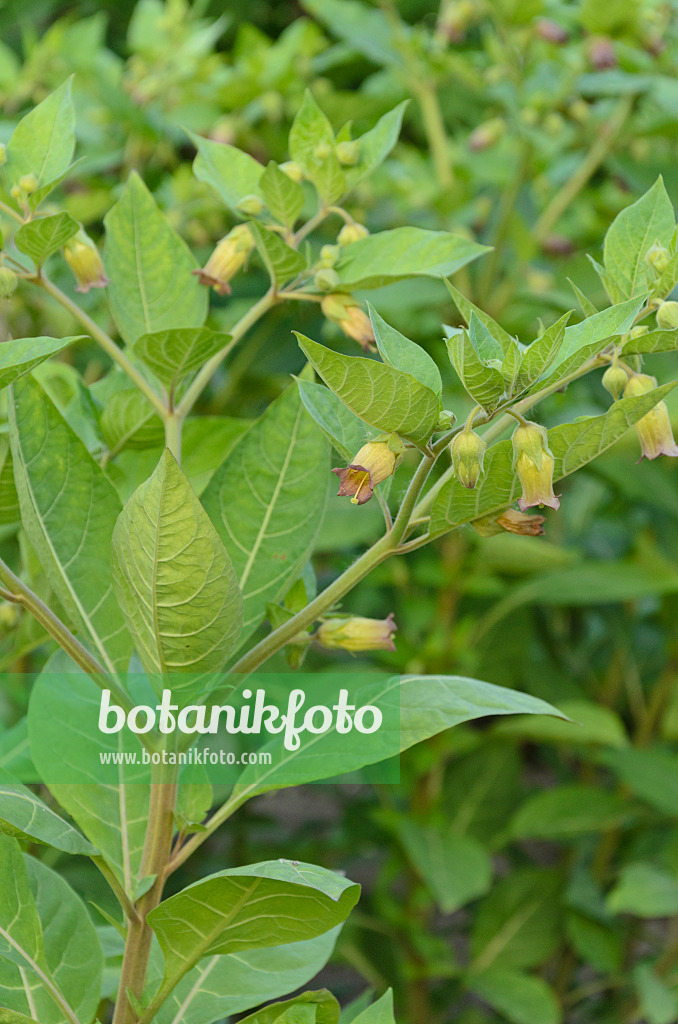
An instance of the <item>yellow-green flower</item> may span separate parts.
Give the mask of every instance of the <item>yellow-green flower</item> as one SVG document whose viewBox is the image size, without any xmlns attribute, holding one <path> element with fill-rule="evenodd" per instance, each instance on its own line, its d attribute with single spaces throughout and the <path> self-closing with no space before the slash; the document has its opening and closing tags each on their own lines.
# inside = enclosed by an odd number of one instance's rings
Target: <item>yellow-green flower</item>
<svg viewBox="0 0 678 1024">
<path fill-rule="evenodd" d="M 109 283 L 98 249 L 85 233 L 81 231 L 64 245 L 63 252 L 65 260 L 74 274 L 77 283 L 75 290 L 82 293 L 86 293 L 92 288 L 103 288 Z"/>
<path fill-rule="evenodd" d="M 450 446 L 453 465 L 456 478 L 465 488 L 474 489 L 483 470 L 483 464 L 484 456 L 487 446 L 481 437 L 470 429 L 466 429 L 455 436 Z"/>
<path fill-rule="evenodd" d="M 519 506 L 522 511 L 530 507 L 545 505 L 557 510 L 560 503 L 553 491 L 554 458 L 548 447 L 548 438 L 546 429 L 538 424 L 526 421 L 517 428 L 513 436 L 514 466 L 519 478 L 523 492 L 519 500 Z"/>
<path fill-rule="evenodd" d="M 351 464 L 345 468 L 333 468 L 332 472 L 340 478 L 340 488 L 337 496 L 350 496 L 352 503 L 361 505 L 369 501 L 377 484 L 393 474 L 396 464 L 396 454 L 386 441 L 373 441 L 366 444 L 359 450 Z"/>
<path fill-rule="evenodd" d="M 255 245 L 249 226 L 242 224 L 233 228 L 217 245 L 203 268 L 192 272 L 199 277 L 201 284 L 212 287 L 221 295 L 230 294 L 231 290 L 229 282 L 243 266 Z"/>
<path fill-rule="evenodd" d="M 660 401 L 644 416 L 636 422 L 635 427 L 640 441 L 642 453 L 641 458 L 654 459 L 661 455 L 673 457 L 678 457 L 678 447 L 674 439 L 668 409 L 664 401 Z M 634 374 L 629 380 L 624 391 L 624 397 L 632 397 L 647 394 L 656 388 L 657 382 L 655 378 L 645 374 Z"/>
<path fill-rule="evenodd" d="M 339 326 L 343 333 L 359 343 L 365 351 L 369 350 L 373 345 L 375 339 L 372 325 L 369 318 L 356 301 L 350 294 L 342 293 L 331 293 L 322 300 L 321 309 L 325 317 Z"/>
<path fill-rule="evenodd" d="M 380 620 L 361 617 L 331 618 L 323 622 L 316 633 L 316 640 L 324 647 L 330 649 L 340 648 L 352 652 L 379 650 L 396 651 L 393 635 L 397 629 L 393 614 L 389 614 L 386 619 Z"/>
</svg>

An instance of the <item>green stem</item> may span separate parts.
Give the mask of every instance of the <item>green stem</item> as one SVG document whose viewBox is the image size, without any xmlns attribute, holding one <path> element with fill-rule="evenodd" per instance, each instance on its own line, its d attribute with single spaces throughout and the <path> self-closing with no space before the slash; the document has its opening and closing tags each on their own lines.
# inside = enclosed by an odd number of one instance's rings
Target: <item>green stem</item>
<svg viewBox="0 0 678 1024">
<path fill-rule="evenodd" d="M 454 181 L 453 171 L 448 146 L 447 134 L 439 102 L 438 96 L 434 83 L 430 81 L 414 84 L 414 78 L 411 83 L 419 104 L 423 122 L 423 126 L 434 167 L 437 180 L 442 189 L 451 187 Z"/>
<path fill-rule="evenodd" d="M 181 464 L 182 440 L 183 417 L 179 415 L 177 411 L 173 410 L 167 414 L 165 421 L 165 443 L 167 447 L 176 459 L 177 463 Z"/>
<path fill-rule="evenodd" d="M 165 405 L 137 368 L 129 359 L 125 353 L 105 331 L 85 312 L 60 289 L 44 276 L 33 276 L 30 280 L 49 294 L 82 323 L 92 337 L 119 367 L 134 383 L 144 395 L 163 420 L 166 415 Z"/>
<path fill-rule="evenodd" d="M 128 920 L 134 920 L 138 918 L 136 910 L 129 898 L 123 887 L 118 880 L 110 867 L 102 856 L 92 856 L 91 859 L 108 883 L 111 889 L 115 895 Z"/>
<path fill-rule="evenodd" d="M 0 209 L 20 224 L 24 224 L 24 218 L 16 211 L 3 201 L 0 201 Z"/>
<path fill-rule="evenodd" d="M 182 420 L 186 417 L 220 365 L 233 348 L 254 323 L 279 300 L 272 287 L 238 322 L 232 330 L 229 342 L 217 353 L 205 363 L 187 390 L 174 411 L 175 415 Z"/>
</svg>

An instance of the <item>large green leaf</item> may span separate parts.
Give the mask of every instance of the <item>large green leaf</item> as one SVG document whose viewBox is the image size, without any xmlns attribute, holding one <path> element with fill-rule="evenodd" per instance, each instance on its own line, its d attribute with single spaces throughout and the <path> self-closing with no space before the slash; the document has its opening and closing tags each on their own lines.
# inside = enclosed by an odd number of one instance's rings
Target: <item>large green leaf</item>
<svg viewBox="0 0 678 1024">
<path fill-rule="evenodd" d="M 131 651 L 131 641 L 113 594 L 110 567 L 110 538 L 120 507 L 119 499 L 103 472 L 65 421 L 43 389 L 31 378 L 14 384 L 9 409 L 13 461 L 24 526 L 55 594 L 104 667 L 126 669 Z"/>
<path fill-rule="evenodd" d="M 2 957 L 23 968 L 45 967 L 44 949 L 40 924 L 36 906 L 30 889 L 20 847 L 16 839 L 0 834 L 0 876 L 4 880 L 0 898 L 0 971 L 8 969 L 2 964 Z M 0 993 L 2 990 L 2 974 L 0 974 Z"/>
<path fill-rule="evenodd" d="M 36 266 L 42 265 L 44 261 L 78 232 L 80 226 L 68 213 L 63 212 L 50 216 L 36 219 L 22 225 L 16 233 L 14 239 L 17 248 L 31 258 Z"/>
<path fill-rule="evenodd" d="M 96 933 L 84 905 L 65 880 L 45 865 L 31 857 L 25 856 L 22 864 L 18 861 L 13 865 L 17 876 L 26 880 L 34 914 L 40 933 L 43 949 L 36 962 L 40 972 L 33 971 L 26 962 L 13 964 L 0 960 L 0 1003 L 17 1013 L 32 1014 L 43 1024 L 65 1024 L 64 1010 L 55 999 L 54 990 L 71 1009 L 71 1015 L 84 1022 L 92 1020 L 100 999 L 103 956 Z"/>
<path fill-rule="evenodd" d="M 226 346 L 230 339 L 230 335 L 212 331 L 206 328 L 185 328 L 183 329 L 171 329 L 145 334 L 139 337 L 133 347 L 134 354 L 152 371 L 170 394 L 175 394 L 180 384 L 184 383 L 214 355 Z"/>
<path fill-rule="evenodd" d="M 306 409 L 324 432 L 340 456 L 350 463 L 366 440 L 367 425 L 345 406 L 329 387 L 297 377 L 297 383 L 302 401 Z"/>
<path fill-rule="evenodd" d="M 340 1007 L 335 997 L 326 989 L 315 991 L 308 991 L 287 1000 L 267 1005 L 242 1018 L 243 1024 L 338 1024 L 340 1013 Z"/>
<path fill-rule="evenodd" d="M 243 642 L 264 616 L 267 603 L 275 602 L 298 576 L 311 551 L 323 517 L 329 481 L 326 440 L 302 405 L 296 385 L 291 385 L 250 428 L 214 475 L 203 495 L 204 506 L 231 555 L 244 600 Z"/>
<path fill-rule="evenodd" d="M 517 500 L 522 490 L 514 467 L 511 441 L 503 441 L 489 448 L 485 458 L 485 473 L 474 490 L 465 489 L 455 480 L 448 481 L 438 494 L 431 512 L 430 532 L 433 536 L 495 512 L 499 514 Z M 549 443 L 555 459 L 554 479 L 558 480 L 572 473 L 595 458 L 609 447 L 674 388 L 677 383 L 669 383 L 643 396 L 623 399 L 615 404 L 603 415 L 570 424 L 563 424 L 548 431 Z"/>
<path fill-rule="evenodd" d="M 261 226 L 255 221 L 250 221 L 250 229 L 255 240 L 257 249 L 268 272 L 273 285 L 277 286 L 282 284 L 294 277 L 307 267 L 306 260 L 302 254 L 289 246 L 279 235 Z"/>
<path fill-rule="evenodd" d="M 120 332 L 127 342 L 133 342 L 142 334 L 169 328 L 198 327 L 204 323 L 209 296 L 192 272 L 198 266 L 188 247 L 171 227 L 140 177 L 134 171 L 128 179 L 120 199 L 105 217 L 106 233 L 105 256 L 106 267 L 110 280 L 108 291 L 112 314 Z"/>
<path fill-rule="evenodd" d="M 514 1024 L 559 1024 L 563 1018 L 561 1008 L 553 990 L 543 979 L 519 972 L 500 968 L 489 971 L 469 979 L 469 988 L 502 1015 L 504 1019 Z"/>
<path fill-rule="evenodd" d="M 655 183 L 642 197 L 619 213 L 606 233 L 603 254 L 605 273 L 605 284 L 613 303 L 646 292 L 651 285 L 648 265 L 644 259 L 651 246 L 656 242 L 669 247 L 675 228 L 674 210 L 660 176 Z"/>
<path fill-rule="evenodd" d="M 549 869 L 523 868 L 512 872 L 497 882 L 482 903 L 473 923 L 471 941 L 472 969 L 479 974 L 495 967 L 520 968 L 536 966 L 547 961 L 560 942 L 559 911 L 561 882 L 557 874 Z"/>
<path fill-rule="evenodd" d="M 550 386 L 581 366 L 589 359 L 603 350 L 611 339 L 624 334 L 630 330 L 636 316 L 643 304 L 643 299 L 631 299 L 608 308 L 566 328 L 563 341 L 556 358 L 550 369 L 539 382 L 539 388 Z"/>
<path fill-rule="evenodd" d="M 360 887 L 342 876 L 310 864 L 279 860 L 226 870 L 200 880 L 164 902 L 148 916 L 165 956 L 165 985 L 173 987 L 202 958 L 211 954 L 232 954 L 260 948 L 287 944 L 292 939 L 299 941 L 320 935 L 344 921 L 358 900 Z"/>
<path fill-rule="evenodd" d="M 326 203 L 335 202 L 345 190 L 346 186 L 345 176 L 334 151 L 335 138 L 333 129 L 327 117 L 319 107 L 310 91 L 306 90 L 302 104 L 295 117 L 289 134 L 289 147 L 291 158 L 301 166 L 306 176 L 311 180 Z"/>
<path fill-rule="evenodd" d="M 436 427 L 440 409 L 439 397 L 410 374 L 371 359 L 347 356 L 327 348 L 297 333 L 299 345 L 317 372 L 348 408 L 367 423 L 383 431 L 394 432 L 416 441 L 427 441 Z"/>
<path fill-rule="evenodd" d="M 341 284 L 346 288 L 375 288 L 406 278 L 423 277 L 436 277 L 450 275 L 488 251 L 489 247 L 476 243 L 464 237 L 441 231 L 432 231 L 414 227 L 403 227 L 377 233 L 353 243 L 345 248 L 337 268 Z"/>
<path fill-rule="evenodd" d="M 662 750 L 629 747 L 623 750 L 607 751 L 601 755 L 601 761 L 615 772 L 621 781 L 649 805 L 672 817 L 678 818 L 678 755 Z"/>
<path fill-rule="evenodd" d="M 238 211 L 238 203 L 248 195 L 260 195 L 259 183 L 264 167 L 248 154 L 232 146 L 190 134 L 198 152 L 193 164 L 193 170 L 196 178 L 211 185 L 233 212 L 242 218 L 242 213 Z"/>
<path fill-rule="evenodd" d="M 70 854 L 96 855 L 97 851 L 80 833 L 49 808 L 31 790 L 12 779 L 4 770 L 0 768 L 0 832 L 12 836 L 47 845 Z"/>
<path fill-rule="evenodd" d="M 624 355 L 637 354 L 651 354 L 657 352 L 675 351 L 678 347 L 678 329 L 668 330 L 651 330 L 635 338 L 629 337 L 623 346 L 622 351 Z"/>
<path fill-rule="evenodd" d="M 463 386 L 471 398 L 485 409 L 492 410 L 498 407 L 506 396 L 506 385 L 501 371 L 496 367 L 489 365 L 480 357 L 473 337 L 470 332 L 462 329 L 451 336 L 447 342 L 450 359 Z M 472 327 L 480 323 L 472 313 L 471 318 Z"/>
<path fill-rule="evenodd" d="M 378 349 L 383 361 L 396 368 L 411 374 L 422 384 L 438 395 L 442 393 L 442 382 L 439 369 L 429 354 L 419 345 L 404 336 L 384 321 L 374 308 L 369 307 L 370 316 Z"/>
<path fill-rule="evenodd" d="M 616 793 L 579 784 L 574 783 L 556 787 L 532 795 L 522 805 L 511 822 L 510 831 L 513 837 L 520 839 L 537 839 L 566 840 L 574 836 L 589 834 L 620 827 L 628 823 L 633 816 L 633 810 L 626 799 Z"/>
<path fill-rule="evenodd" d="M 6 340 L 0 347 L 0 389 L 5 387 L 26 373 L 30 371 L 52 355 L 61 351 L 75 341 L 80 340 L 83 335 L 60 338 L 42 337 Z"/>
<path fill-rule="evenodd" d="M 146 671 L 154 675 L 181 671 L 194 673 L 215 672 L 222 668 L 237 641 L 242 624 L 242 598 L 228 554 L 193 490 L 169 450 L 165 450 L 158 466 L 149 480 L 138 488 L 118 518 L 113 534 L 112 564 L 114 585 L 122 611 Z"/>
<path fill-rule="evenodd" d="M 396 823 L 398 837 L 406 850 L 411 865 L 428 887 L 442 913 L 450 914 L 488 891 L 492 878 L 492 863 L 489 853 L 479 842 L 471 837 L 459 834 L 452 825 L 435 825 L 403 818 Z"/>
<path fill-rule="evenodd" d="M 325 965 L 333 950 L 340 926 L 317 937 L 271 948 L 254 949 L 232 955 L 216 955 L 204 959 L 181 980 L 156 1016 L 157 1024 L 174 1024 L 181 1013 L 181 1024 L 206 1024 L 242 1012 L 269 1000 L 278 998 L 307 984 Z M 149 988 L 157 980 L 149 977 Z"/>
<path fill-rule="evenodd" d="M 71 95 L 71 79 L 61 85 L 21 119 L 14 131 L 7 146 L 7 162 L 4 169 L 5 180 L 11 185 L 17 183 L 22 176 L 34 174 L 39 186 L 45 186 L 60 178 L 70 165 L 75 144 L 74 125 L 74 113 Z M 36 193 L 33 193 L 31 205 L 34 209 Z M 45 194 L 44 189 L 40 189 L 41 194 Z"/>
<path fill-rule="evenodd" d="M 142 393 L 133 385 L 114 391 L 106 401 L 100 419 L 100 429 L 109 450 L 109 457 L 113 458 L 127 446 L 140 449 L 161 445 L 165 436 L 164 425 L 156 410 Z"/>
</svg>

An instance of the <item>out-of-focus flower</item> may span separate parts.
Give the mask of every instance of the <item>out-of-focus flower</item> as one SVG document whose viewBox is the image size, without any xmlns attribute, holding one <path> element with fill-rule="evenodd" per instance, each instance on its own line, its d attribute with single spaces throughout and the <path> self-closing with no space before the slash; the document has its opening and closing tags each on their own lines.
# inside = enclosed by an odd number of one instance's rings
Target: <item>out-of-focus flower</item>
<svg viewBox="0 0 678 1024">
<path fill-rule="evenodd" d="M 640 441 L 642 453 L 641 458 L 654 459 L 661 455 L 673 457 L 678 457 L 678 447 L 674 439 L 668 409 L 664 401 L 660 401 L 644 416 L 636 422 L 635 428 Z M 629 379 L 624 392 L 624 397 L 633 397 L 647 394 L 656 388 L 657 382 L 655 378 L 644 374 L 635 374 Z"/>
<path fill-rule="evenodd" d="M 0 299 L 10 298 L 17 286 L 18 280 L 16 273 L 6 266 L 0 266 Z"/>
<path fill-rule="evenodd" d="M 201 284 L 212 287 L 221 295 L 230 294 L 231 290 L 229 282 L 244 265 L 255 244 L 249 226 L 242 224 L 233 228 L 217 245 L 203 268 L 193 271 L 199 278 Z"/>
<path fill-rule="evenodd" d="M 315 638 L 324 647 L 330 649 L 340 648 L 352 652 L 379 650 L 396 651 L 393 635 L 397 629 L 392 612 L 383 620 L 360 617 L 338 618 L 330 618 L 323 622 L 317 632 Z"/>
<path fill-rule="evenodd" d="M 369 235 L 368 229 L 363 225 L 355 222 L 345 223 L 339 233 L 337 240 L 339 246 L 344 247 L 362 239 Z"/>
<path fill-rule="evenodd" d="M 358 163 L 360 156 L 360 140 L 345 140 L 337 144 L 335 148 L 335 153 L 340 163 L 346 166 L 352 166 Z"/>
</svg>

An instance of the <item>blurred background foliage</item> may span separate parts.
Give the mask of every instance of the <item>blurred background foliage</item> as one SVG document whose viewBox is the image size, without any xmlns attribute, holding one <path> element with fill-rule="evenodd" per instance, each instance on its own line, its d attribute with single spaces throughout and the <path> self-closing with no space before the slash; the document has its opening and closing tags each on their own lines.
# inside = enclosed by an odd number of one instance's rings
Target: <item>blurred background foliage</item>
<svg viewBox="0 0 678 1024">
<path fill-rule="evenodd" d="M 401 1019 L 411 1024 L 558 1024 L 670 1024 L 678 1019 L 678 489 L 674 460 L 634 464 L 639 452 L 632 432 L 614 450 L 563 484 L 562 511 L 549 514 L 545 539 L 453 533 L 434 546 L 381 567 L 350 598 L 351 612 L 382 617 L 393 610 L 399 627 L 397 651 L 374 661 L 395 671 L 457 672 L 526 690 L 561 706 L 578 725 L 539 719 L 457 729 L 407 753 L 399 788 L 315 787 L 259 798 L 208 844 L 189 872 L 201 875 L 230 863 L 286 855 L 341 868 L 365 885 L 365 895 L 322 979 L 347 1004 L 367 987 L 394 986 Z M 238 145 L 260 160 L 285 160 L 288 128 L 308 86 L 336 127 L 351 119 L 361 132 L 400 100 L 410 99 L 401 140 L 387 162 L 355 192 L 349 210 L 373 231 L 408 223 L 466 233 L 495 251 L 455 276 L 456 286 L 523 340 L 576 304 L 569 278 L 597 304 L 605 301 L 586 252 L 598 259 L 603 234 L 615 214 L 648 188 L 660 173 L 678 206 L 678 4 L 661 0 L 447 0 L 239 2 L 6 0 L 0 9 L 0 141 L 6 141 L 20 115 L 73 73 L 82 162 L 64 197 L 65 208 L 95 236 L 130 169 L 137 168 L 200 259 L 232 223 L 213 193 L 193 177 L 187 129 Z M 253 331 L 206 395 L 201 412 L 251 419 L 301 366 L 291 327 L 351 351 L 313 307 L 277 310 Z M 423 280 L 381 289 L 372 300 L 383 317 L 441 357 L 441 322 L 459 322 L 442 283 Z M 315 569 L 324 584 L 380 530 L 379 509 L 331 503 Z M 64 408 L 81 403 L 104 369 L 100 354 L 85 345 L 67 362 L 45 364 L 50 389 Z M 3 304 L 0 316 L 14 336 L 69 333 L 73 325 L 38 293 L 27 307 L 18 293 Z M 46 650 L 33 626 L 5 606 L 0 651 L 3 669 L 38 669 Z M 607 409 L 609 399 L 593 376 L 551 400 L 545 410 L 548 424 Z M 227 328 L 266 287 L 255 267 L 236 279 L 233 296 L 213 305 L 213 326 Z M 5 731 L 22 715 L 27 696 L 19 683 L 0 706 Z M 460 417 L 469 410 L 449 373 L 444 404 Z M 71 881 L 98 903 L 98 881 L 80 872 Z M 307 668 L 336 667 L 336 653 L 311 652 Z M 86 295 L 85 308 L 106 320 L 105 295 Z M 647 372 L 669 375 L 668 354 L 647 359 Z M 478 984 L 459 985 L 460 967 L 477 966 Z M 16 526 L 6 513 L 2 544 L 15 546 Z M 157 438 L 136 439 L 154 465 Z M 10 486 L 0 466 L 0 490 Z"/>
</svg>

